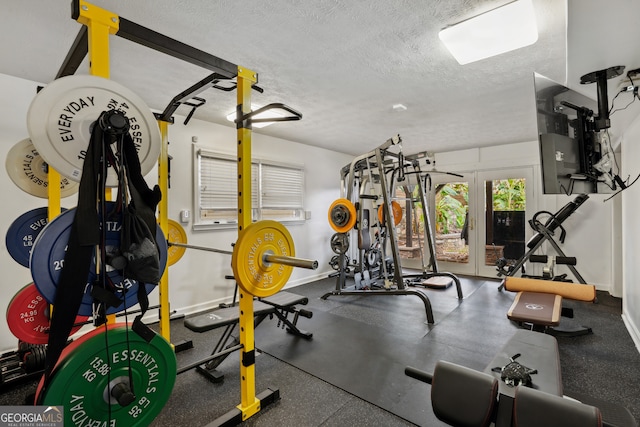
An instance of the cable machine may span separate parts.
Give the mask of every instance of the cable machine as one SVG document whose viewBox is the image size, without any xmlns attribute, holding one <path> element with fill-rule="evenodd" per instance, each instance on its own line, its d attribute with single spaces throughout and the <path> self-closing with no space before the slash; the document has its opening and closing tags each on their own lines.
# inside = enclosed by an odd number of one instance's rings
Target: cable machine
<svg viewBox="0 0 640 427">
<path fill-rule="evenodd" d="M 463 299 L 463 296 L 459 279 L 453 273 L 439 271 L 437 260 L 435 242 L 433 234 L 434 230 L 432 226 L 429 213 L 427 192 L 428 184 L 430 178 L 428 173 L 423 173 L 420 168 L 418 156 L 407 156 L 404 161 L 392 174 L 392 183 L 391 188 L 394 188 L 399 182 L 410 181 L 412 177 L 415 179 L 418 192 L 417 199 L 414 199 L 412 195 L 407 194 L 410 203 L 406 205 L 415 213 L 416 206 L 420 208 L 423 220 L 423 226 L 426 240 L 425 248 L 429 253 L 429 261 L 425 264 L 422 249 L 422 245 L 419 239 L 420 256 L 422 264 L 422 269 L 421 273 L 405 274 L 410 286 L 421 286 L 439 288 L 445 288 L 455 283 L 458 299 Z M 407 223 L 411 220 L 411 214 L 407 214 Z"/>
<path fill-rule="evenodd" d="M 331 239 L 331 247 L 337 255 L 338 272 L 336 276 L 336 286 L 334 290 L 323 295 L 322 300 L 331 296 L 350 295 L 372 296 L 377 295 L 414 295 L 420 298 L 425 306 L 428 323 L 435 323 L 429 299 L 425 294 L 414 289 L 407 288 L 409 282 L 402 269 L 396 226 L 401 221 L 402 209 L 394 199 L 393 193 L 398 182 L 404 182 L 408 175 L 421 176 L 417 160 L 409 161 L 405 159 L 401 149 L 401 138 L 397 134 L 372 151 L 357 157 L 341 170 L 341 188 L 344 196 L 333 203 L 328 214 L 330 224 L 337 233 Z M 351 240 L 355 240 L 353 230 L 354 226 L 358 243 L 356 248 L 358 261 L 355 267 L 355 285 L 347 286 L 348 253 Z M 422 204 L 424 218 L 428 219 L 427 205 L 423 185 L 418 177 L 419 200 Z M 440 273 L 435 270 L 429 277 L 437 275 L 451 277 L 456 283 L 459 298 L 462 298 L 460 284 L 456 277 L 448 273 Z M 375 243 L 371 244 L 370 227 L 377 227 Z M 378 215 L 370 215 L 366 205 L 372 202 Z M 378 279 L 383 281 L 382 287 L 377 284 Z M 430 247 L 433 252 L 433 242 L 430 238 Z M 387 258 L 388 251 L 392 257 Z M 432 256 L 432 264 L 436 260 Z M 375 272 L 371 267 L 375 264 Z M 370 277 L 375 273 L 378 277 Z"/>
</svg>

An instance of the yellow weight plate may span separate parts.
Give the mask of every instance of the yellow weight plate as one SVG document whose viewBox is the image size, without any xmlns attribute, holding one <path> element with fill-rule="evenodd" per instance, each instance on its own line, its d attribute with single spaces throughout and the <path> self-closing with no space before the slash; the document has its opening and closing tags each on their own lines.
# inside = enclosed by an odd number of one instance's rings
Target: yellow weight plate
<svg viewBox="0 0 640 427">
<path fill-rule="evenodd" d="M 181 225 L 177 222 L 168 218 L 168 257 L 167 261 L 169 266 L 170 266 L 176 263 L 181 259 L 185 252 L 187 248 L 179 246 L 171 245 L 173 243 L 187 244 L 187 236 L 185 231 Z"/>
<path fill-rule="evenodd" d="M 332 203 L 328 212 L 328 217 L 329 223 L 334 230 L 339 233 L 345 233 L 352 229 L 356 222 L 356 211 L 355 207 L 351 201 L 344 198 L 339 198 Z"/>
<path fill-rule="evenodd" d="M 245 292 L 258 297 L 268 297 L 278 292 L 287 282 L 291 274 L 293 267 L 281 264 L 271 263 L 265 260 L 265 256 L 270 255 L 295 257 L 294 242 L 288 230 L 281 224 L 275 221 L 263 220 L 249 225 L 241 233 L 233 249 L 232 258 L 232 267 L 237 283 Z"/>
<path fill-rule="evenodd" d="M 397 201 L 392 201 L 391 204 L 394 221 L 394 224 L 397 226 L 402 220 L 403 211 L 401 206 Z M 378 219 L 380 224 L 384 225 L 384 204 L 379 206 L 378 211 Z"/>
</svg>

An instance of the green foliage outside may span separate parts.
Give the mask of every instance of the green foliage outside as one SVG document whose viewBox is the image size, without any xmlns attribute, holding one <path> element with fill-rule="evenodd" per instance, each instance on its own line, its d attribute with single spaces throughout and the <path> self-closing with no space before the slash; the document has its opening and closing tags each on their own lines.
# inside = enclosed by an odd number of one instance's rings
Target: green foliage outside
<svg viewBox="0 0 640 427">
<path fill-rule="evenodd" d="M 468 200 L 468 183 L 447 183 L 438 190 L 436 196 L 436 233 L 446 234 L 459 232 L 463 227 L 467 210 Z M 526 206 L 525 179 L 506 179 L 493 181 L 492 196 L 494 211 L 524 211 Z"/>
<path fill-rule="evenodd" d="M 501 180 L 493 181 L 493 207 L 494 211 L 524 211 L 526 206 L 525 179 L 507 179 L 505 180 Z"/>
<path fill-rule="evenodd" d="M 436 233 L 447 234 L 460 230 L 463 227 L 468 203 L 468 183 L 449 183 L 441 187 L 436 194 Z"/>
</svg>

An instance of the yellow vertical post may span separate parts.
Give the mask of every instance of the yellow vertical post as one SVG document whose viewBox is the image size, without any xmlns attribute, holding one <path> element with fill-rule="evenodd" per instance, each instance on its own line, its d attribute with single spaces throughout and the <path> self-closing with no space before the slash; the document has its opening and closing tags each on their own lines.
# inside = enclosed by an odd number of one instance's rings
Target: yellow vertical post
<svg viewBox="0 0 640 427">
<path fill-rule="evenodd" d="M 79 1 L 79 13 L 78 22 L 87 26 L 88 40 L 88 54 L 90 74 L 106 78 L 110 78 L 109 57 L 109 35 L 117 33 L 119 29 L 119 16 L 113 13 L 82 0 Z"/>
<path fill-rule="evenodd" d="M 88 48 L 89 70 L 90 74 L 96 76 L 106 78 L 110 78 L 109 45 L 109 38 L 111 34 L 115 34 L 119 29 L 119 17 L 118 15 L 96 6 L 83 0 L 79 0 L 79 14 L 77 21 L 87 27 L 88 41 Z M 111 188 L 105 188 L 105 200 L 111 200 L 112 196 Z M 115 315 L 107 315 L 107 323 L 115 323 L 116 318 Z"/>
<path fill-rule="evenodd" d="M 48 190 L 47 188 L 48 196 L 48 221 L 51 221 L 61 213 L 61 193 L 60 188 L 61 178 L 59 173 L 53 168 L 49 166 L 48 169 Z"/>
<path fill-rule="evenodd" d="M 48 195 L 48 204 L 47 215 L 49 223 L 61 213 L 61 197 L 60 184 L 61 180 L 60 175 L 55 169 L 49 166 L 47 171 L 48 183 L 48 187 L 47 191 Z M 49 305 L 51 317 L 53 310 L 53 304 Z"/>
<path fill-rule="evenodd" d="M 253 296 L 244 291 L 241 286 L 239 292 L 240 298 L 239 305 L 240 315 L 239 319 L 240 333 L 240 342 L 243 347 L 240 357 L 241 391 L 241 403 L 238 407 L 242 412 L 243 421 L 260 411 L 260 403 L 255 394 L 255 355 Z M 252 221 L 251 192 L 251 129 L 245 121 L 240 121 L 237 128 L 238 194 L 238 238 L 240 238 L 245 229 Z M 241 117 L 251 111 L 251 86 L 258 81 L 255 72 L 238 66 L 237 83 L 237 110 Z M 241 278 L 236 277 L 236 282 Z"/>
<path fill-rule="evenodd" d="M 162 197 L 159 204 L 159 223 L 164 235 L 165 239 L 168 239 L 168 142 L 168 122 L 159 119 L 158 123 L 160 130 L 162 141 L 158 167 L 158 179 Z M 170 310 L 168 294 L 168 276 L 169 270 L 167 265 L 159 285 L 160 313 L 160 321 L 159 328 L 160 334 L 170 343 L 170 324 L 169 320 L 170 314 Z"/>
</svg>

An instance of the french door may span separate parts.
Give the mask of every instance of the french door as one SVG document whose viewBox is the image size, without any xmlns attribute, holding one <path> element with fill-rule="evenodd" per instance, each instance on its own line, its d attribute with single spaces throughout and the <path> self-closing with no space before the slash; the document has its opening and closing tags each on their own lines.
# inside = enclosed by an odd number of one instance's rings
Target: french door
<svg viewBox="0 0 640 427">
<path fill-rule="evenodd" d="M 508 263 L 513 263 L 525 253 L 527 241 L 532 233 L 526 222 L 526 218 L 530 218 L 536 210 L 534 194 L 533 170 L 530 166 L 516 169 L 506 169 L 461 173 L 456 176 L 445 174 L 432 174 L 428 190 L 429 210 L 432 221 L 431 227 L 434 239 L 438 271 L 487 277 L 497 277 L 496 261 L 501 260 Z"/>
</svg>

